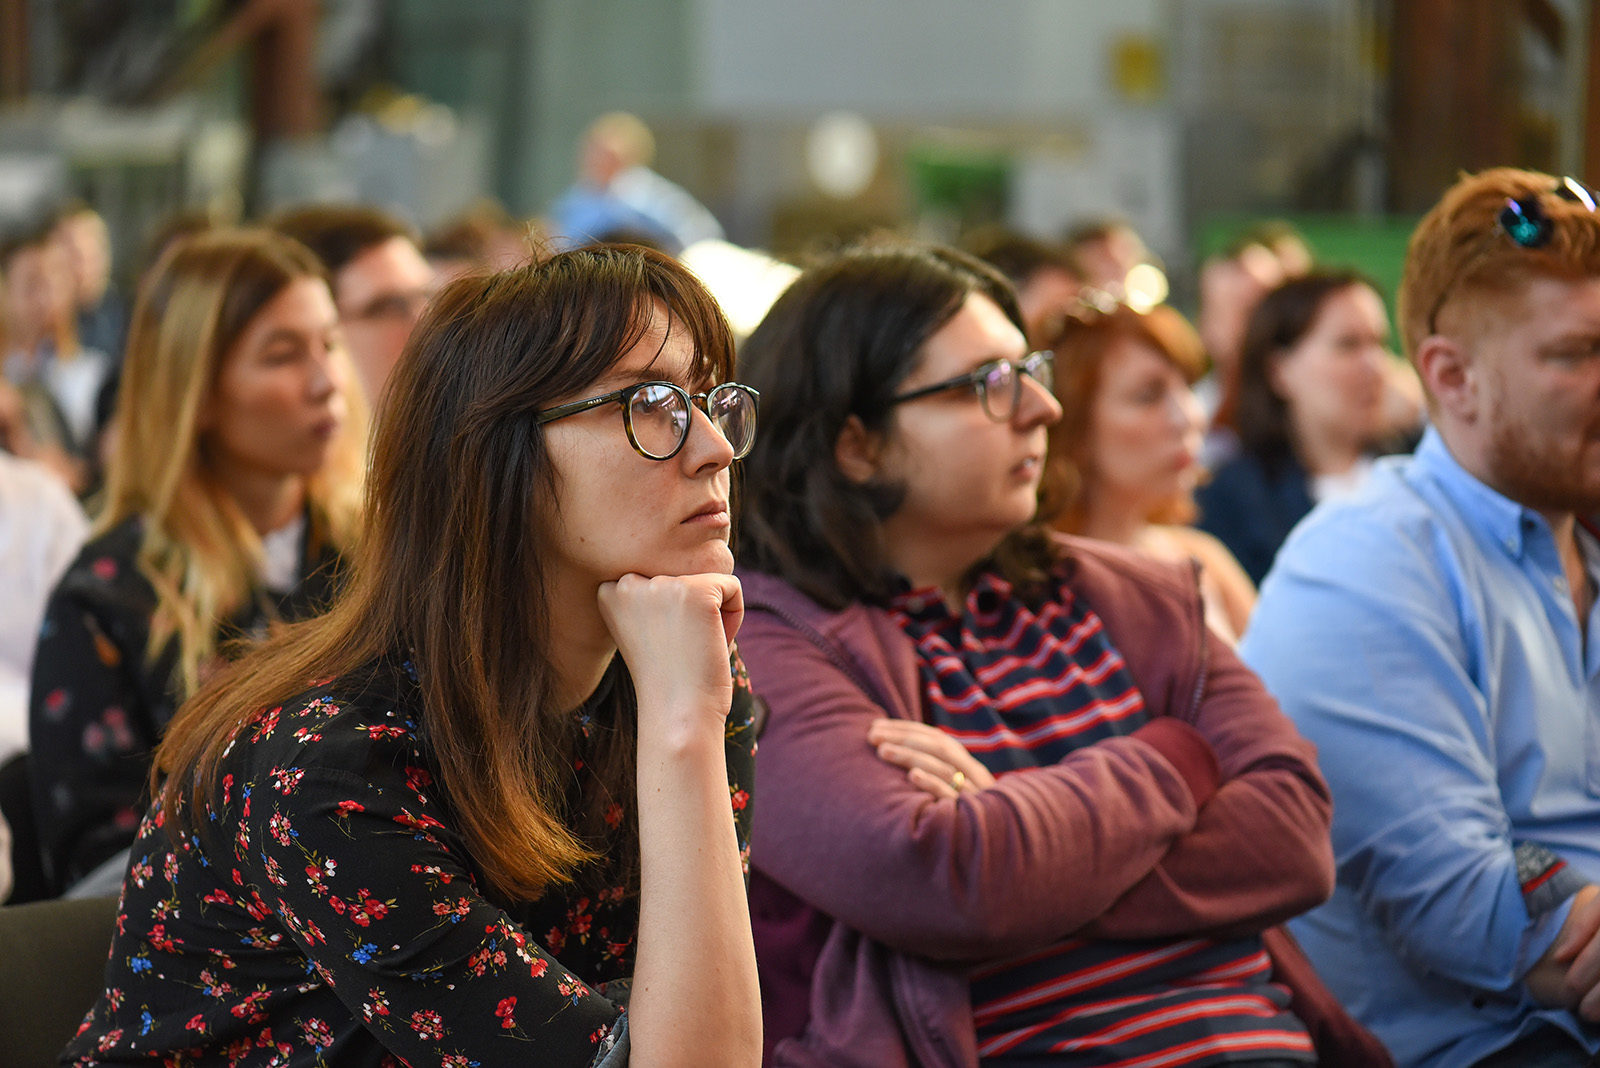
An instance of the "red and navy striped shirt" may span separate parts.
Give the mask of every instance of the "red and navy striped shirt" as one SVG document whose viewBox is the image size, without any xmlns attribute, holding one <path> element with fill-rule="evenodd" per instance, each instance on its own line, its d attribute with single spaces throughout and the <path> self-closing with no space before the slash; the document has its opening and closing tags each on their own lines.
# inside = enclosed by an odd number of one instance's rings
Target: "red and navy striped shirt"
<svg viewBox="0 0 1600 1068">
<path fill-rule="evenodd" d="M 1302 1023 L 1288 1011 L 1288 990 L 1271 982 L 1271 965 L 1258 936 L 1225 941 L 1206 939 L 1114 942 L 1072 938 L 978 968 L 970 979 L 981 1060 L 987 1065 L 1070 1064 L 1140 1068 L 1172 1068 L 1267 1061 L 1315 1063 L 1311 1042 Z M 996 776 L 1056 762 L 1079 748 L 1134 731 L 1150 719 L 1142 696 L 1098 616 L 1064 585 L 1035 612 L 1000 577 L 985 572 L 977 581 L 957 615 L 936 588 L 905 592 L 893 600 L 891 615 L 916 645 L 929 720 L 955 737 Z"/>
</svg>

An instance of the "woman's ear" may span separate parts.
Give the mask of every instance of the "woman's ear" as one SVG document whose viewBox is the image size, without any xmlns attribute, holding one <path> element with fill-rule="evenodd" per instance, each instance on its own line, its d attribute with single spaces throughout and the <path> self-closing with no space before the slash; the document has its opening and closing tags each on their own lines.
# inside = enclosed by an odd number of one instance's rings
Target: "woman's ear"
<svg viewBox="0 0 1600 1068">
<path fill-rule="evenodd" d="M 882 447 L 882 435 L 868 430 L 858 416 L 853 414 L 848 416 L 836 439 L 834 447 L 834 461 L 837 468 L 849 481 L 859 484 L 867 483 L 877 475 Z"/>
</svg>

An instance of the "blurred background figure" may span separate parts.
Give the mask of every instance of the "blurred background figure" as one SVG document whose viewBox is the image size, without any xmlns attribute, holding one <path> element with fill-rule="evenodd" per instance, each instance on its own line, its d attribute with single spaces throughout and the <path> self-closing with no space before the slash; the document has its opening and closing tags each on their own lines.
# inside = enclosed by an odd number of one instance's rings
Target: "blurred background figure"
<svg viewBox="0 0 1600 1068">
<path fill-rule="evenodd" d="M 1279 286 L 1262 298 L 1250 317 L 1242 343 L 1235 395 L 1223 400 L 1238 441 L 1238 453 L 1215 470 L 1212 480 L 1199 489 L 1200 525 L 1230 549 L 1254 582 L 1260 583 L 1287 534 L 1316 502 L 1352 492 L 1367 478 L 1375 452 L 1386 449 L 1389 428 L 1386 404 L 1391 363 L 1389 318 L 1380 295 L 1361 275 L 1347 272 L 1314 273 Z"/>
<path fill-rule="evenodd" d="M 308 205 L 281 212 L 268 219 L 268 225 L 313 250 L 330 274 L 339 322 L 369 404 L 375 406 L 434 286 L 434 272 L 421 252 L 415 232 L 401 220 L 377 208 L 360 205 Z"/>
<path fill-rule="evenodd" d="M 545 239 L 542 226 L 531 222 L 518 222 L 495 201 L 484 199 L 475 204 L 471 209 L 429 231 L 423 241 L 421 250 L 434 274 L 433 285 L 437 290 L 461 274 L 476 270 L 498 271 L 518 266 L 531 258 Z"/>
<path fill-rule="evenodd" d="M 993 227 L 977 231 L 964 242 L 965 249 L 1000 270 L 1013 284 L 1026 326 L 1029 346 L 1037 349 L 1049 347 L 1065 326 L 1069 315 L 1080 306 L 1080 291 L 1085 281 L 1065 249 L 1005 228 Z"/>
<path fill-rule="evenodd" d="M 259 636 L 273 623 L 306 615 L 326 605 L 337 580 L 337 560 L 355 534 L 365 443 L 364 401 L 341 343 L 337 313 L 320 262 L 304 247 L 268 230 L 217 230 L 177 244 L 145 282 L 132 321 L 118 412 L 119 442 L 108 471 L 106 499 L 92 538 L 57 585 L 46 608 L 30 686 L 30 771 L 46 876 L 54 892 L 112 893 L 123 875 L 120 852 L 132 841 L 143 805 L 149 756 L 175 710 L 220 663 L 233 639 Z"/>
<path fill-rule="evenodd" d="M 1165 301 L 1169 293 L 1168 280 L 1159 259 L 1129 222 L 1113 217 L 1083 222 L 1068 232 L 1063 242 L 1066 255 L 1086 287 L 1102 291 L 1140 310 L 1145 310 Z"/>
<path fill-rule="evenodd" d="M 1196 324 L 1210 365 L 1206 375 L 1196 383 L 1196 393 L 1205 412 L 1208 428 L 1216 422 L 1225 397 L 1235 392 L 1240 353 L 1249 317 L 1262 298 L 1286 279 L 1282 260 L 1264 243 L 1249 237 L 1238 239 L 1221 253 L 1207 258 L 1199 270 L 1199 300 Z M 1216 463 L 1229 458 L 1236 444 L 1230 432 L 1218 436 L 1208 435 L 1206 460 Z M 1222 424 L 1231 423 L 1231 415 L 1223 414 Z"/>
<path fill-rule="evenodd" d="M 93 454 L 98 425 L 96 401 L 111 368 L 110 358 L 102 352 L 80 346 L 76 332 L 73 273 L 64 249 L 53 238 L 50 224 L 34 224 L 0 243 L 0 293 L 4 299 L 4 377 L 22 397 L 26 430 L 40 459 L 46 461 L 77 494 L 87 492 L 94 480 Z"/>
<path fill-rule="evenodd" d="M 674 255 L 698 241 L 723 238 L 723 229 L 714 216 L 687 191 L 649 168 L 655 157 L 655 139 L 648 127 L 634 115 L 614 111 L 597 118 L 585 132 L 580 149 L 578 180 L 552 204 L 549 214 L 552 240 L 561 248 L 593 241 L 616 239 L 619 232 L 638 231 L 653 236 L 662 249 Z"/>
<path fill-rule="evenodd" d="M 105 354 L 113 364 L 121 362 L 127 315 L 124 299 L 112 284 L 112 250 L 109 232 L 104 219 L 86 201 L 72 200 L 58 210 L 51 237 L 65 253 L 73 285 L 73 298 L 78 338 L 82 347 Z"/>
<path fill-rule="evenodd" d="M 1122 305 L 1104 314 L 1087 308 L 1066 323 L 1055 346 L 1055 392 L 1064 416 L 1050 431 L 1051 462 L 1062 466 L 1063 492 L 1055 525 L 1060 530 L 1125 545 L 1171 561 L 1198 561 L 1208 621 L 1217 632 L 1234 641 L 1243 631 L 1254 603 L 1254 585 L 1228 551 L 1215 537 L 1188 526 L 1197 515 L 1193 492 L 1203 476 L 1200 458 L 1204 414 L 1190 387 L 1204 363 L 1199 336 L 1177 311 L 1163 304 L 1144 314 Z"/>
</svg>

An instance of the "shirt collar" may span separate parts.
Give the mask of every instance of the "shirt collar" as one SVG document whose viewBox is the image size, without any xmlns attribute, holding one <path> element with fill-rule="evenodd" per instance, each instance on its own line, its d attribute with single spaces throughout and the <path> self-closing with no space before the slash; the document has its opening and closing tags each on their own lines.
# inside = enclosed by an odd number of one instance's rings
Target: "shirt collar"
<svg viewBox="0 0 1600 1068">
<path fill-rule="evenodd" d="M 1496 491 L 1467 471 L 1452 454 L 1435 427 L 1430 424 L 1414 454 L 1416 467 L 1431 477 L 1455 503 L 1464 515 L 1515 560 L 1524 556 L 1527 535 L 1542 530 L 1549 537 L 1549 528 L 1544 516 Z"/>
</svg>

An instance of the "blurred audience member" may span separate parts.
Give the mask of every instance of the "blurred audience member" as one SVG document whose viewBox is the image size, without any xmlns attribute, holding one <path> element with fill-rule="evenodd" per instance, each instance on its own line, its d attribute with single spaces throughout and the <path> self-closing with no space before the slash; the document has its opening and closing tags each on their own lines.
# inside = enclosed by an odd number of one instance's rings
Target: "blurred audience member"
<svg viewBox="0 0 1600 1068">
<path fill-rule="evenodd" d="M 1009 230 L 995 228 L 976 232 L 966 243 L 967 250 L 1000 270 L 1013 284 L 1026 326 L 1029 345 L 1034 348 L 1048 348 L 1065 326 L 1069 316 L 1081 306 L 1079 296 L 1083 281 L 1065 250 Z"/>
<path fill-rule="evenodd" d="M 1283 263 L 1268 246 L 1249 236 L 1240 238 L 1223 253 L 1206 259 L 1199 272 L 1199 302 L 1196 325 L 1211 365 L 1207 374 L 1196 385 L 1196 393 L 1205 411 L 1209 427 L 1219 419 L 1226 425 L 1231 425 L 1231 413 L 1223 411 L 1224 399 L 1235 392 L 1240 353 L 1249 319 L 1257 304 L 1269 292 L 1286 280 Z M 1208 442 L 1208 461 L 1217 462 L 1229 458 L 1237 445 L 1229 431 L 1224 442 Z"/>
<path fill-rule="evenodd" d="M 229 639 L 260 636 L 271 622 L 305 615 L 326 603 L 335 582 L 335 561 L 354 536 L 363 450 L 363 399 L 353 381 L 323 267 L 307 249 L 274 232 L 217 230 L 175 246 L 146 280 L 134 312 L 118 413 L 120 442 L 108 472 L 105 507 L 94 534 L 51 595 L 34 665 L 30 701 L 32 781 L 48 875 L 59 891 L 112 892 L 122 876 L 118 855 L 135 837 L 150 753 L 178 704 L 216 667 Z"/>
<path fill-rule="evenodd" d="M 579 147 L 579 180 L 557 199 L 549 211 L 552 242 L 560 248 L 604 240 L 617 232 L 635 230 L 654 236 L 655 245 L 674 255 L 700 240 L 723 238 L 723 230 L 716 218 L 687 191 L 649 168 L 655 156 L 655 137 L 640 119 L 623 111 L 601 115 L 588 128 Z"/>
<path fill-rule="evenodd" d="M 4 377 L 23 395 L 26 427 L 37 447 L 52 458 L 51 466 L 64 474 L 74 492 L 84 492 L 92 480 L 91 458 L 97 431 L 96 400 L 112 363 L 104 353 L 78 345 L 73 302 L 74 284 L 65 251 L 52 239 L 50 226 L 33 226 L 0 243 L 0 292 L 4 299 Z"/>
<path fill-rule="evenodd" d="M 1187 525 L 1196 518 L 1194 492 L 1203 472 L 1199 462 L 1204 417 L 1190 387 L 1203 366 L 1203 350 L 1197 334 L 1176 310 L 1164 305 L 1142 314 L 1123 305 L 1103 314 L 1087 307 L 1067 322 L 1055 347 L 1055 392 L 1064 416 L 1050 431 L 1051 463 L 1061 464 L 1064 488 L 1055 527 L 1060 530 L 1125 545 L 1165 560 L 1198 562 L 1208 622 L 1219 633 L 1233 641 L 1243 632 L 1255 599 L 1254 586 L 1228 550 L 1214 537 Z"/>
<path fill-rule="evenodd" d="M 1390 333 L 1387 313 L 1376 289 L 1358 274 L 1327 272 L 1285 283 L 1263 298 L 1250 317 L 1241 352 L 1233 428 L 1238 436 L 1238 453 L 1217 468 L 1211 480 L 1199 489 L 1200 527 L 1219 538 L 1258 584 L 1290 530 L 1319 501 L 1351 493 L 1366 479 L 1385 427 L 1385 402 Z"/>
<path fill-rule="evenodd" d="M 1405 349 L 1426 383 L 1432 423 L 1413 457 L 1383 461 L 1360 495 L 1318 509 L 1286 544 L 1266 583 L 1242 651 L 1317 748 L 1333 793 L 1337 885 L 1331 902 L 1300 920 L 1296 931 L 1343 1001 L 1390 1046 L 1399 1062 L 1419 1068 L 1579 1068 L 1600 1052 L 1600 680 L 1600 543 L 1590 519 L 1600 512 L 1600 224 L 1594 191 L 1544 174 L 1501 168 L 1461 178 L 1420 223 L 1410 242 L 1398 299 Z"/>
<path fill-rule="evenodd" d="M 434 274 L 433 286 L 436 290 L 462 274 L 477 270 L 496 271 L 510 269 L 533 258 L 536 245 L 533 224 L 519 222 L 493 200 L 483 200 L 455 219 L 429 232 L 423 241 L 422 252 Z"/>
<path fill-rule="evenodd" d="M 1135 229 L 1125 219 L 1101 218 L 1084 222 L 1069 230 L 1062 241 L 1066 255 L 1085 285 L 1111 293 L 1120 299 L 1129 295 L 1130 278 L 1138 268 L 1149 266 L 1160 272 L 1160 262 Z M 1164 288 L 1158 299 L 1164 299 L 1166 294 Z"/>
<path fill-rule="evenodd" d="M 54 474 L 41 466 L 0 452 L 0 606 L 0 702 L 0 764 L 27 748 L 28 684 L 47 597 L 87 536 L 88 524 L 80 507 Z"/>
<path fill-rule="evenodd" d="M 330 275 L 340 322 L 369 404 L 376 405 L 402 349 L 434 287 L 434 273 L 420 250 L 417 236 L 404 222 L 376 208 L 356 205 L 309 205 L 280 212 L 268 220 L 268 225 L 310 248 L 322 261 Z"/>
<path fill-rule="evenodd" d="M 121 294 L 111 285 L 113 250 L 107 225 L 98 212 L 83 201 L 71 201 L 57 212 L 52 237 L 66 254 L 73 282 L 73 300 L 79 341 L 85 348 L 103 352 L 115 365 L 122 358 L 127 316 L 126 306 Z"/>
</svg>

